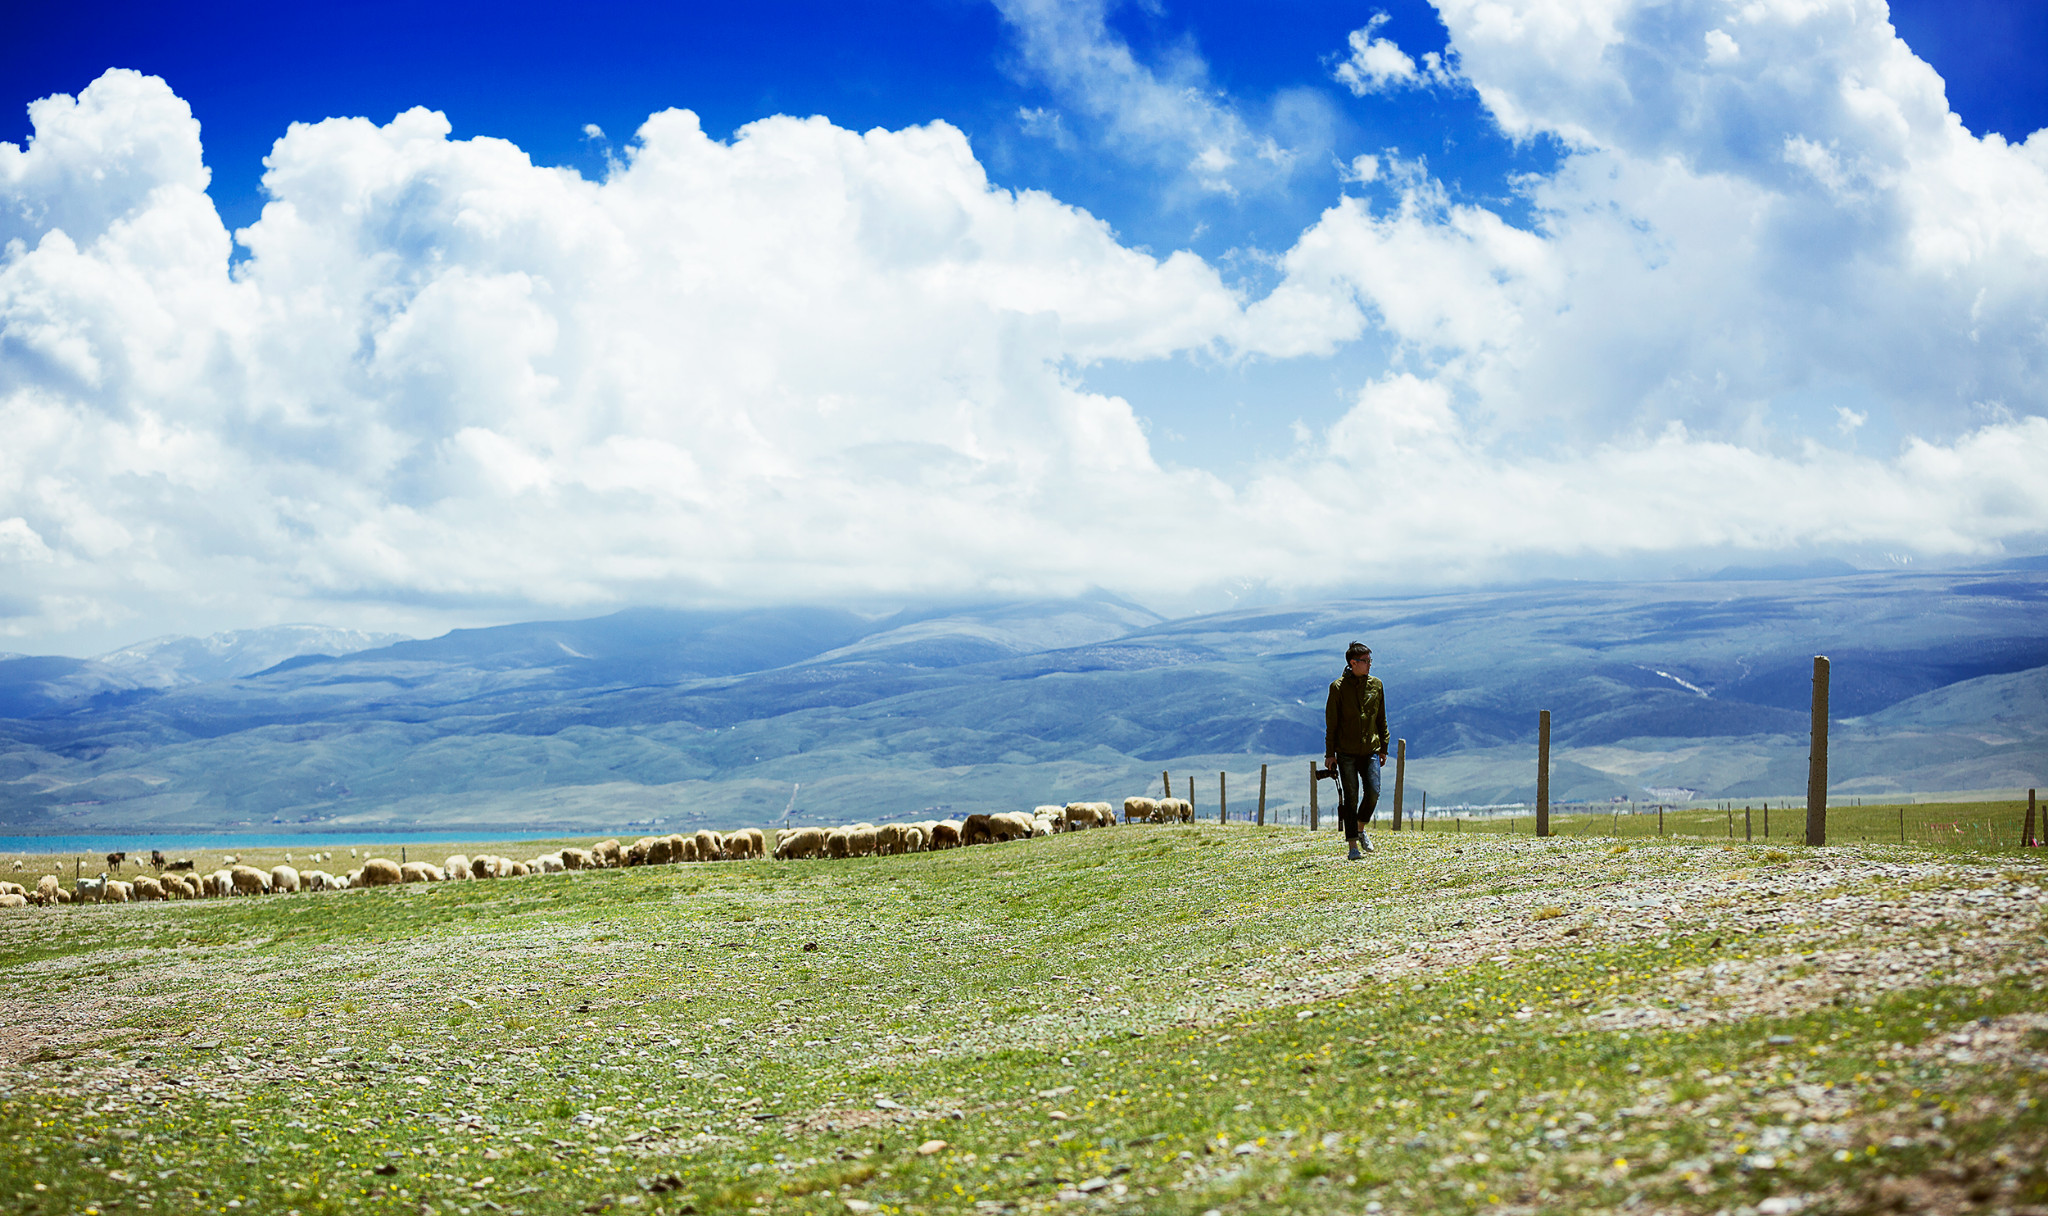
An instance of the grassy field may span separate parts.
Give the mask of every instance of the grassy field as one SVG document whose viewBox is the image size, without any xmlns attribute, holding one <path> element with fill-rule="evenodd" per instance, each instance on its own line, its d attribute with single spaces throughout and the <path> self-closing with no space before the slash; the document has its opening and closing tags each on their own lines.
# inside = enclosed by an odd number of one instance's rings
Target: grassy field
<svg viewBox="0 0 2048 1216">
<path fill-rule="evenodd" d="M 1975 853 L 2020 849 L 2027 804 L 2022 800 L 1835 807 L 1828 810 L 1829 843 L 1902 843 Z M 1562 837 L 1634 840 L 1662 835 L 1728 842 L 1804 843 L 1805 804 L 1774 800 L 1726 809 L 1666 808 L 1661 819 L 1654 807 L 1631 814 L 1568 808 L 1552 814 L 1552 833 Z M 1516 816 L 1434 815 L 1423 826 L 1427 831 L 1531 834 L 1534 815 L 1526 813 Z M 2036 822 L 2036 839 L 2041 838 L 2048 825 Z"/>
<path fill-rule="evenodd" d="M 1082 1212 L 2019 1211 L 2043 1203 L 2048 1009 L 2040 947 L 2048 873 L 2034 858 L 1861 842 L 1825 849 L 1693 839 L 1533 839 L 1432 824 L 1430 832 L 1377 833 L 1378 853 L 1346 864 L 1333 834 L 1238 826 L 1128 827 L 937 854 L 818 863 L 677 866 L 246 900 L 0 912 L 0 1200 L 25 1213 Z"/>
</svg>

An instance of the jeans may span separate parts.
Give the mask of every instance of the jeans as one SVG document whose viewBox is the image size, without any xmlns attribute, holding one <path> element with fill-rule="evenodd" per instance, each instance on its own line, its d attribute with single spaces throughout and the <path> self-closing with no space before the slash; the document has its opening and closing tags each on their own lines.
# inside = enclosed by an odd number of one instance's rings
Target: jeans
<svg viewBox="0 0 2048 1216">
<path fill-rule="evenodd" d="M 1347 840 L 1357 840 L 1365 824 L 1370 822 L 1376 809 L 1382 786 L 1381 760 L 1377 754 L 1360 754 L 1338 753 L 1337 758 L 1340 798 L 1340 822 Z"/>
</svg>

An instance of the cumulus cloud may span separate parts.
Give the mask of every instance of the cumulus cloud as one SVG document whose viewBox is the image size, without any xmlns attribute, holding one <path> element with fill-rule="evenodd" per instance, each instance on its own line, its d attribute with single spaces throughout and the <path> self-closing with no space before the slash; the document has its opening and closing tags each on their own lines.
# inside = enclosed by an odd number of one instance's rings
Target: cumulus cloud
<svg viewBox="0 0 2048 1216">
<path fill-rule="evenodd" d="M 1472 83 L 1508 129 L 1572 141 L 1557 173 L 1525 184 L 1537 223 L 1524 228 L 1443 189 L 1418 162 L 1363 156 L 1348 174 L 1370 194 L 1337 200 L 1283 257 L 1275 290 L 1247 301 L 1196 256 L 1129 249 L 1099 220 L 1042 193 L 993 187 L 961 133 L 945 124 L 855 134 L 821 119 L 769 118 L 715 141 L 682 109 L 653 115 L 596 180 L 536 164 L 503 140 L 455 140 L 438 113 L 293 125 L 267 159 L 269 202 L 233 266 L 189 110 L 162 81 L 117 70 L 76 96 L 37 102 L 32 142 L 0 151 L 0 481 L 0 629 L 49 644 L 75 630 L 161 633 L 176 611 L 201 631 L 307 617 L 366 627 L 608 608 L 626 602 L 734 603 L 1115 589 L 1166 607 L 1205 580 L 1287 587 L 1479 578 L 1512 560 L 1845 546 L 1923 555 L 1988 554 L 2047 533 L 2048 140 L 1971 139 L 1941 104 L 1939 80 L 1854 4 L 1445 5 L 1445 17 Z M 1288 458 L 1235 479 L 1161 466 L 1129 404 L 1085 387 L 1094 362 L 1322 357 L 1362 339 L 1392 343 L 1393 355 L 1333 428 L 1292 427 L 1293 403 L 1276 402 L 1269 423 L 1296 436 Z M 1192 129 L 1233 130 L 1219 111 Z"/>
<path fill-rule="evenodd" d="M 1378 35 L 1378 30 L 1391 19 L 1386 13 L 1376 13 L 1366 25 L 1348 35 L 1349 56 L 1341 61 L 1333 71 L 1333 77 L 1357 96 L 1393 91 L 1402 88 L 1455 84 L 1456 77 L 1437 52 L 1426 52 L 1420 65 L 1391 40 Z"/>
</svg>

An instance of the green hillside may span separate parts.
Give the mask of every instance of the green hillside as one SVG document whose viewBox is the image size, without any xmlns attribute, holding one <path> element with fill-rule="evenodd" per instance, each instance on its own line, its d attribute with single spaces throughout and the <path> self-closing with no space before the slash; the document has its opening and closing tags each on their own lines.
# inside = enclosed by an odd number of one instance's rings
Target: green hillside
<svg viewBox="0 0 2048 1216">
<path fill-rule="evenodd" d="M 1879 1210 L 1902 1194 L 1920 1211 L 2048 1202 L 2040 1041 L 2048 1016 L 2038 951 L 2048 872 L 2034 859 L 1859 843 L 1825 850 L 1688 841 L 1385 833 L 1367 863 L 1342 862 L 1329 833 L 1202 825 L 1123 828 L 942 853 L 843 862 L 674 866 L 254 900 L 0 911 L 8 1083 L 0 1092 L 0 1194 L 23 1212 L 816 1212 L 1487 1212 Z"/>
</svg>

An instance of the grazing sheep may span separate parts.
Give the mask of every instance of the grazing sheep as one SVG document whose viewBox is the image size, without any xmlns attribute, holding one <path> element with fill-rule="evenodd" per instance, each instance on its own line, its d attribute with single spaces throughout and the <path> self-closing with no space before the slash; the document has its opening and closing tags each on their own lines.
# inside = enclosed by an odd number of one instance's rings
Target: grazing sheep
<svg viewBox="0 0 2048 1216">
<path fill-rule="evenodd" d="M 824 856 L 833 859 L 843 859 L 850 855 L 851 828 L 844 826 L 839 826 L 825 831 Z"/>
<path fill-rule="evenodd" d="M 74 902 L 71 893 L 64 890 L 60 887 L 54 894 L 54 902 L 61 904 L 69 904 Z"/>
<path fill-rule="evenodd" d="M 0 908 L 16 908 L 28 906 L 29 902 L 24 895 L 12 893 L 0 894 Z"/>
<path fill-rule="evenodd" d="M 685 854 L 686 848 L 694 848 L 694 837 L 676 833 L 666 837 L 670 844 L 670 855 L 672 863 L 680 863 L 686 860 Z"/>
<path fill-rule="evenodd" d="M 167 871 L 178 872 L 192 872 L 195 868 L 195 863 L 193 859 L 187 858 L 181 858 L 172 861 L 162 869 Z"/>
<path fill-rule="evenodd" d="M 730 856 L 737 839 L 741 851 L 738 856 L 748 859 L 762 859 L 766 853 L 766 838 L 759 828 L 746 828 L 727 836 L 726 845 Z"/>
<path fill-rule="evenodd" d="M 522 877 L 527 876 L 535 872 L 525 861 L 509 861 L 506 877 Z"/>
<path fill-rule="evenodd" d="M 960 842 L 963 847 L 970 847 L 991 843 L 994 838 L 991 825 L 991 815 L 978 813 L 967 816 L 960 830 Z"/>
<path fill-rule="evenodd" d="M 723 841 L 719 834 L 706 829 L 699 829 L 695 834 L 697 860 L 705 862 L 721 860 L 723 856 Z"/>
<path fill-rule="evenodd" d="M 964 826 L 963 821 L 950 819 L 934 822 L 928 837 L 928 848 L 934 851 L 959 847 L 965 843 Z"/>
<path fill-rule="evenodd" d="M 824 831 L 815 827 L 806 827 L 778 832 L 774 856 L 778 860 L 793 860 L 817 858 L 826 855 L 827 838 Z"/>
<path fill-rule="evenodd" d="M 136 900 L 162 901 L 169 898 L 167 891 L 158 881 L 147 876 L 140 875 L 132 882 L 133 896 Z"/>
<path fill-rule="evenodd" d="M 81 878 L 75 883 L 72 902 L 101 902 L 105 899 L 107 875 L 103 870 L 96 878 Z"/>
<path fill-rule="evenodd" d="M 444 863 L 443 868 L 451 881 L 466 881 L 472 877 L 470 860 L 466 855 L 450 855 Z"/>
<path fill-rule="evenodd" d="M 876 850 L 876 830 L 873 824 L 862 823 L 850 826 L 848 833 L 848 855 L 852 857 L 864 857 L 873 855 Z"/>
<path fill-rule="evenodd" d="M 529 863 L 530 868 L 536 873 L 549 874 L 563 872 L 566 868 L 563 860 L 559 853 L 541 855 Z"/>
<path fill-rule="evenodd" d="M 222 860 L 223 865 L 230 868 L 240 861 L 239 857 L 234 855 L 225 855 Z"/>
<path fill-rule="evenodd" d="M 901 851 L 902 827 L 897 824 L 883 824 L 875 828 L 875 850 L 877 855 L 884 856 L 895 855 Z"/>
<path fill-rule="evenodd" d="M 924 852 L 926 839 L 925 830 L 922 825 L 912 824 L 902 826 L 902 852 L 909 853 Z"/>
<path fill-rule="evenodd" d="M 1055 834 L 1063 830 L 1062 820 L 1049 816 L 1040 816 L 1034 815 L 1031 820 L 1031 830 L 1029 835 L 1035 838 Z"/>
<path fill-rule="evenodd" d="M 13 863 L 13 872 L 22 872 L 25 868 L 24 860 L 16 858 Z"/>
<path fill-rule="evenodd" d="M 1143 796 L 1130 796 L 1123 800 L 1124 817 L 1127 822 L 1154 822 L 1153 817 L 1159 808 L 1157 800 Z"/>
<path fill-rule="evenodd" d="M 596 868 L 595 858 L 589 851 L 572 847 L 562 849 L 560 854 L 566 870 L 574 871 Z"/>
<path fill-rule="evenodd" d="M 1044 820 L 1054 825 L 1053 832 L 1066 830 L 1064 821 L 1066 805 L 1044 804 L 1033 808 L 1029 816 L 1034 820 Z"/>
<path fill-rule="evenodd" d="M 233 893 L 239 895 L 258 895 L 271 893 L 270 875 L 251 866 L 237 864 L 229 870 Z"/>
<path fill-rule="evenodd" d="M 197 893 L 192 883 L 177 874 L 165 873 L 157 879 L 168 898 L 190 899 L 195 897 Z"/>
<path fill-rule="evenodd" d="M 334 889 L 334 880 L 332 875 L 317 869 L 308 869 L 299 873 L 301 889 L 308 892 L 315 892 Z"/>
<path fill-rule="evenodd" d="M 360 870 L 351 875 L 351 886 L 375 887 L 396 885 L 404 880 L 399 864 L 384 858 L 371 858 L 366 860 Z"/>
<path fill-rule="evenodd" d="M 601 868 L 618 868 L 622 865 L 620 841 L 609 838 L 593 845 L 590 851 Z"/>
<path fill-rule="evenodd" d="M 405 883 L 417 883 L 439 881 L 435 875 L 444 873 L 438 868 L 428 863 L 405 862 L 400 865 L 401 881 Z"/>
<path fill-rule="evenodd" d="M 224 898 L 232 894 L 233 888 L 232 873 L 226 869 L 222 869 L 205 876 L 205 892 L 208 897 Z"/>
<path fill-rule="evenodd" d="M 25 897 L 28 893 L 26 888 L 18 884 L 10 882 L 0 882 L 0 894 L 19 894 Z"/>
<path fill-rule="evenodd" d="M 1030 838 L 1034 831 L 1034 821 L 1032 815 L 1022 812 L 1003 812 L 991 816 L 991 831 L 997 841 L 1004 841 Z"/>
<path fill-rule="evenodd" d="M 694 835 L 682 836 L 675 848 L 674 858 L 679 863 L 692 863 L 700 860 L 698 852 L 698 846 Z"/>
<path fill-rule="evenodd" d="M 270 878 L 272 891 L 276 893 L 295 893 L 301 889 L 301 873 L 291 865 L 281 864 L 272 868 Z"/>
</svg>

